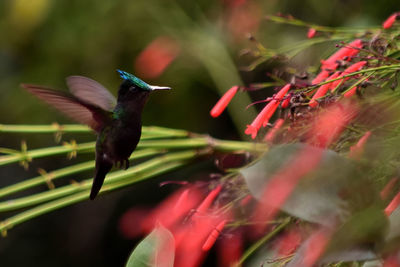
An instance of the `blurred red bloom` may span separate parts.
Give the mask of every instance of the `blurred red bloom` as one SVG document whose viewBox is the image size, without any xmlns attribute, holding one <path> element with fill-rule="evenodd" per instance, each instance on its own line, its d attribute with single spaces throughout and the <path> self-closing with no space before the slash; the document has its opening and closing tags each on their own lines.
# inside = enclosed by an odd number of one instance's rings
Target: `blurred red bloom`
<svg viewBox="0 0 400 267">
<path fill-rule="evenodd" d="M 324 148 L 328 147 L 340 134 L 348 123 L 353 119 L 357 112 L 357 107 L 353 106 L 349 103 L 338 103 L 331 106 L 320 115 L 316 119 L 312 128 L 308 134 L 308 143 L 317 146 Z"/>
<path fill-rule="evenodd" d="M 136 227 L 136 225 L 141 225 L 143 220 L 145 219 L 150 212 L 150 208 L 140 207 L 133 207 L 127 211 L 123 214 L 119 221 L 119 229 L 122 235 L 126 238 L 131 239 L 136 238 L 142 235 L 143 235 L 143 229 L 140 227 Z"/>
<path fill-rule="evenodd" d="M 390 16 L 383 22 L 382 26 L 384 29 L 388 29 L 392 27 L 392 26 L 399 17 L 399 12 L 397 12 L 395 13 Z"/>
<path fill-rule="evenodd" d="M 314 37 L 317 31 L 313 28 L 309 28 L 308 32 L 307 33 L 307 38 L 311 39 L 312 38 Z"/>
<path fill-rule="evenodd" d="M 307 245 L 305 248 L 304 254 L 302 259 L 303 263 L 301 266 L 308 267 L 314 266 L 314 265 L 322 255 L 326 248 L 329 242 L 332 233 L 327 230 L 318 230 L 312 234 L 308 240 Z"/>
<path fill-rule="evenodd" d="M 287 256 L 295 252 L 295 251 L 300 244 L 302 240 L 302 238 L 301 234 L 298 229 L 294 228 L 291 228 L 280 237 L 277 241 L 274 246 L 277 252 L 278 256 Z"/>
<path fill-rule="evenodd" d="M 186 188 L 177 191 L 165 200 L 158 206 L 154 209 L 149 214 L 141 223 L 141 229 L 146 233 L 150 232 L 154 227 L 157 223 L 161 223 L 165 227 L 169 229 L 187 215 L 190 210 L 191 210 L 200 202 L 202 194 L 195 188 Z"/>
<path fill-rule="evenodd" d="M 392 255 L 388 257 L 384 260 L 384 262 L 383 267 L 400 267 L 400 261 L 397 255 Z"/>
<path fill-rule="evenodd" d="M 262 125 L 264 127 L 268 124 L 269 120 L 272 116 L 278 107 L 281 101 L 286 94 L 289 90 L 291 86 L 291 84 L 287 84 L 273 97 L 274 99 L 264 107 L 264 108 L 253 121 L 250 125 L 247 125 L 247 127 L 245 131 L 245 134 L 250 135 L 254 139 Z"/>
<path fill-rule="evenodd" d="M 316 150 L 310 146 L 306 146 L 294 155 L 292 160 L 279 170 L 266 184 L 260 200 L 253 213 L 252 219 L 255 224 L 254 231 L 257 233 L 264 231 L 266 222 L 273 219 L 278 211 L 290 196 L 300 179 L 317 167 L 321 158 L 323 150 Z"/>
<path fill-rule="evenodd" d="M 397 209 L 400 204 L 400 192 L 398 192 L 394 198 L 392 200 L 387 206 L 384 211 L 387 216 L 390 216 L 392 212 L 396 209 Z"/>
<path fill-rule="evenodd" d="M 236 7 L 229 10 L 230 13 L 228 18 L 227 25 L 229 32 L 233 35 L 234 40 L 239 41 L 247 38 L 248 34 L 254 34 L 258 29 L 261 19 L 261 9 L 259 5 L 253 2 L 251 3 L 247 2 L 249 3 L 238 5 Z"/>
<path fill-rule="evenodd" d="M 356 144 L 350 147 L 350 152 L 349 157 L 356 159 L 357 159 L 362 155 L 364 148 L 365 144 L 370 136 L 371 134 L 370 130 L 369 132 L 368 130 L 359 140 Z"/>
<path fill-rule="evenodd" d="M 268 142 L 272 142 L 274 139 L 276 134 L 283 124 L 284 123 L 284 119 L 280 118 L 278 119 L 277 119 L 272 129 L 270 129 L 268 133 L 265 135 L 264 140 L 264 141 Z"/>
<path fill-rule="evenodd" d="M 395 185 L 399 180 L 398 177 L 394 177 L 389 181 L 381 191 L 380 194 L 381 198 L 384 200 L 388 197 Z"/>
<path fill-rule="evenodd" d="M 363 46 L 363 42 L 359 39 L 357 39 L 352 42 L 346 45 L 342 48 L 340 49 L 332 55 L 327 59 L 325 60 L 321 60 L 322 65 L 321 69 L 326 69 L 335 70 L 338 66 L 337 60 L 343 60 L 350 61 L 353 57 L 359 53 L 359 48 L 360 50 Z"/>
<path fill-rule="evenodd" d="M 135 61 L 134 66 L 135 70 L 140 77 L 151 79 L 156 78 L 162 74 L 168 66 L 178 55 L 180 51 L 180 47 L 178 43 L 174 40 L 169 37 L 165 36 L 161 36 L 152 41 L 138 56 Z"/>
<path fill-rule="evenodd" d="M 238 86 L 233 86 L 222 96 L 212 109 L 211 108 L 210 115 L 215 118 L 219 116 L 225 109 L 232 99 L 237 92 L 239 88 Z"/>
<path fill-rule="evenodd" d="M 236 230 L 233 232 L 225 235 L 221 238 L 217 244 L 218 264 L 219 267 L 230 267 L 235 266 L 234 264 L 238 262 L 243 252 L 243 234 L 241 230 Z"/>
</svg>

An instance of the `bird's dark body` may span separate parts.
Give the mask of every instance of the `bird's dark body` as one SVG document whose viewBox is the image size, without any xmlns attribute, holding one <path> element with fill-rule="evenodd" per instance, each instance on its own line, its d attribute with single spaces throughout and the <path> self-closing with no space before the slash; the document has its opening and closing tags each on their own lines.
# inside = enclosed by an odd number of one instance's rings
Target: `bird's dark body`
<svg viewBox="0 0 400 267">
<path fill-rule="evenodd" d="M 171 89 L 167 87 L 150 86 L 134 76 L 128 73 L 122 71 L 118 71 L 124 80 L 119 89 L 117 103 L 114 109 L 111 108 L 115 99 L 106 89 L 96 82 L 85 77 L 79 76 L 72 76 L 66 79 L 72 95 L 53 90 L 40 86 L 26 84 L 22 85 L 26 89 L 48 103 L 54 106 L 79 122 L 87 124 L 98 133 L 96 144 L 95 174 L 90 195 L 90 199 L 94 199 L 100 190 L 103 184 L 106 175 L 114 165 L 129 167 L 129 157 L 136 148 L 141 136 L 141 130 L 142 126 L 141 115 L 145 104 L 151 91 L 161 89 Z"/>
<path fill-rule="evenodd" d="M 101 130 L 97 138 L 96 147 L 96 170 L 91 193 L 90 198 L 94 200 L 96 194 L 103 184 L 106 174 L 109 172 L 113 165 L 117 165 L 119 163 L 121 167 L 125 165 L 125 169 L 129 167 L 129 163 L 128 159 L 132 153 L 136 148 L 141 136 L 141 130 L 142 126 L 141 119 L 141 115 L 143 108 L 148 96 L 148 92 L 142 92 L 131 100 L 119 102 L 114 110 L 113 115 L 114 116 L 109 125 L 105 125 Z"/>
</svg>

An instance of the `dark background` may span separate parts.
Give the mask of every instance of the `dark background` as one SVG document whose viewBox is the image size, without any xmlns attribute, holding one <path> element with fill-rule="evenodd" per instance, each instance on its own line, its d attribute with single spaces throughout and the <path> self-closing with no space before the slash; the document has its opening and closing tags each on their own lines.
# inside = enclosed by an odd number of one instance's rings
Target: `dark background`
<svg viewBox="0 0 400 267">
<path fill-rule="evenodd" d="M 233 100 L 230 110 L 217 119 L 212 119 L 208 112 L 221 94 L 233 85 L 267 81 L 266 71 L 272 66 L 261 66 L 253 72 L 239 71 L 248 62 L 239 55 L 241 50 L 253 45 L 246 37 L 249 31 L 267 47 L 278 47 L 304 38 L 308 29 L 274 24 L 265 20 L 264 16 L 270 14 L 290 14 L 299 19 L 328 26 L 379 26 L 383 20 L 399 8 L 397 0 L 387 1 L 368 0 L 330 1 L 306 0 L 302 1 L 210 0 L 193 1 L 155 0 L 116 1 L 82 0 L 5 0 L 0 2 L 0 124 L 29 124 L 72 123 L 67 118 L 49 108 L 19 87 L 20 82 L 43 84 L 66 91 L 64 80 L 66 76 L 76 74 L 90 77 L 105 85 L 112 93 L 116 94 L 120 79 L 115 70 L 120 69 L 135 73 L 140 70 L 134 68 L 135 59 L 148 44 L 159 36 L 170 36 L 180 45 L 180 54 L 159 77 L 145 80 L 151 84 L 171 86 L 174 91 L 152 95 L 143 115 L 143 125 L 155 125 L 206 133 L 219 138 L 238 139 L 243 138 L 243 129 L 255 115 L 255 110 L 243 110 L 249 102 L 245 93 Z M 123 213 L 132 206 L 156 204 L 173 190 L 174 186 L 159 188 L 158 183 L 164 180 L 178 179 L 183 180 L 201 177 L 214 170 L 211 161 L 197 164 L 185 169 L 99 197 L 96 201 L 88 201 L 39 217 L 10 230 L 7 237 L 0 240 L 0 266 L 122 266 L 137 241 L 125 239 L 118 230 L 118 222 Z M 64 156 L 35 160 L 27 172 L 17 164 L 0 167 L 0 186 L 8 185 L 34 176 L 38 167 L 50 170 L 94 158 L 91 153 L 68 162 Z M 52 135 L 15 135 L 0 133 L 0 146 L 19 149 L 21 140 L 26 140 L 29 149 L 56 145 Z M 319 48 L 296 58 L 296 62 L 305 66 L 319 62 L 318 53 L 325 52 Z M 64 135 L 63 140 L 75 139 L 79 142 L 90 141 L 96 138 L 91 134 Z M 70 179 L 90 178 L 91 171 Z M 267 92 L 256 92 L 251 96 L 256 99 Z M 30 190 L 24 194 L 35 193 L 45 187 Z M 6 219 L 10 214 L 0 214 L 0 219 Z"/>
</svg>

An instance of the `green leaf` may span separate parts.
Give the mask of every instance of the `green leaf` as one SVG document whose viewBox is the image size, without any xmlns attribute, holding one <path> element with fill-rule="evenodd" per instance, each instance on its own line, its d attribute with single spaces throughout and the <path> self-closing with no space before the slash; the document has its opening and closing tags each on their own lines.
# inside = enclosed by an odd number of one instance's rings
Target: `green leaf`
<svg viewBox="0 0 400 267">
<path fill-rule="evenodd" d="M 130 256 L 127 263 L 126 262 L 126 267 L 173 267 L 174 263 L 175 251 L 175 241 L 173 236 L 171 232 L 167 229 L 161 225 L 158 225 L 145 239 L 141 241 L 133 251 Z"/>
<path fill-rule="evenodd" d="M 329 150 L 324 150 L 319 165 L 311 172 L 301 178 L 294 191 L 282 207 L 282 210 L 292 215 L 303 219 L 307 221 L 326 225 L 330 225 L 330 219 L 338 219 L 342 220 L 351 213 L 354 209 L 358 209 L 364 203 L 355 203 L 359 198 L 353 199 L 354 192 L 359 192 L 367 202 L 372 198 L 376 197 L 376 194 L 368 192 L 364 193 L 369 187 L 367 183 L 363 180 L 364 176 L 360 175 L 356 164 L 333 151 Z M 269 180 L 281 169 L 290 164 L 292 159 L 297 156 L 299 151 L 307 146 L 306 144 L 297 143 L 295 144 L 279 145 L 272 148 L 253 165 L 245 167 L 240 171 L 244 178 L 250 192 L 254 197 L 259 199 Z M 322 149 L 310 147 L 311 150 L 315 150 L 316 153 L 320 153 Z M 362 188 L 366 190 L 359 190 Z"/>
</svg>

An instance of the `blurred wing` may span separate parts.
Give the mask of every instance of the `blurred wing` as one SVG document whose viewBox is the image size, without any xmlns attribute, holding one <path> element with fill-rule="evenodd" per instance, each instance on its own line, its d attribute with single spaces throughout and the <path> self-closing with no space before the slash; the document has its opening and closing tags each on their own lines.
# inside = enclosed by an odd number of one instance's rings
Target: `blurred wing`
<svg viewBox="0 0 400 267">
<path fill-rule="evenodd" d="M 84 102 L 78 99 L 71 95 L 58 91 L 46 88 L 46 87 L 28 84 L 21 84 L 21 86 L 34 95 L 57 109 L 61 111 L 66 115 L 77 122 L 88 125 L 90 127 L 95 131 L 99 131 L 104 124 L 110 117 L 109 112 L 105 111 L 100 108 Z"/>
<path fill-rule="evenodd" d="M 70 91 L 74 96 L 83 101 L 99 107 L 105 110 L 111 111 L 114 107 L 116 103 L 115 97 L 103 86 L 99 83 L 93 80 L 86 77 L 80 76 L 70 76 L 66 78 L 66 82 L 68 86 Z"/>
</svg>

